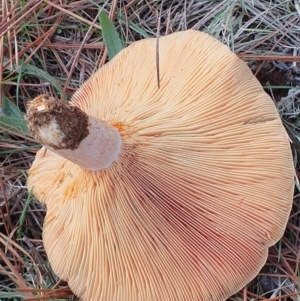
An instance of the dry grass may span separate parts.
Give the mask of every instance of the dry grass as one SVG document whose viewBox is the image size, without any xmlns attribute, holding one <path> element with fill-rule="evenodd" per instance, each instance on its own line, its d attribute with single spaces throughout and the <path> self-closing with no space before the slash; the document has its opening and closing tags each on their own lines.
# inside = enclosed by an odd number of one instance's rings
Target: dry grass
<svg viewBox="0 0 300 301">
<path fill-rule="evenodd" d="M 80 0 L 76 1 L 54 0 L 50 1 L 22 0 L 0 0 L 0 83 L 0 116 L 4 115 L 3 111 L 11 117 L 21 118 L 21 111 L 25 112 L 26 102 L 39 94 L 44 93 L 68 99 L 80 85 L 84 81 L 107 61 L 107 52 L 104 45 L 97 15 L 101 9 L 105 10 L 113 21 L 125 46 L 139 39 L 156 36 L 159 14 L 161 17 L 159 30 L 161 35 L 192 28 L 210 33 L 228 46 L 247 62 L 277 103 L 280 114 L 291 138 L 295 160 L 296 174 L 299 175 L 300 136 L 299 131 L 299 88 L 295 87 L 299 85 L 300 13 L 300 2 L 288 0 L 272 1 L 260 0 L 188 1 L 155 1 L 151 0 L 135 1 L 100 1 Z M 41 233 L 45 209 L 26 192 L 26 171 L 29 167 L 39 146 L 22 127 L 22 124 L 13 123 L 8 127 L 0 126 L 0 263 L 0 300 L 38 300 L 51 298 L 75 300 L 65 283 L 60 282 L 50 269 L 42 244 Z M 299 200 L 300 195 L 296 193 L 292 212 L 285 235 L 279 243 L 271 248 L 267 263 L 261 272 L 249 285 L 229 300 L 299 300 L 300 215 Z M 297 192 L 300 186 L 296 180 Z M 14 118 L 9 122 L 17 122 Z"/>
</svg>

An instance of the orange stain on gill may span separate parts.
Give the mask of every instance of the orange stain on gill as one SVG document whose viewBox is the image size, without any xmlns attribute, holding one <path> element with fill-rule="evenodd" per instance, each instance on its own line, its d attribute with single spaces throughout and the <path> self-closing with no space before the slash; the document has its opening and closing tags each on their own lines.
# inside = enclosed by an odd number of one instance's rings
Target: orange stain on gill
<svg viewBox="0 0 300 301">
<path fill-rule="evenodd" d="M 60 186 L 62 190 L 61 197 L 61 202 L 63 203 L 79 198 L 79 199 L 84 198 L 84 194 L 90 191 L 93 191 L 97 186 L 93 178 L 90 174 L 92 172 L 88 171 L 81 171 L 82 174 L 78 177 L 75 173 L 74 177 L 72 174 L 66 174 L 64 184 Z"/>
<path fill-rule="evenodd" d="M 72 182 L 66 186 L 66 188 L 63 193 L 62 200 L 64 202 L 68 200 L 76 198 L 78 194 L 78 189 L 79 185 L 78 181 L 74 181 Z"/>
<path fill-rule="evenodd" d="M 64 182 L 65 178 L 65 176 L 66 176 L 64 172 L 60 172 L 55 176 L 54 181 L 57 187 L 58 187 Z"/>
<path fill-rule="evenodd" d="M 113 126 L 120 132 L 124 130 L 125 125 L 121 122 L 113 122 L 112 125 Z"/>
</svg>

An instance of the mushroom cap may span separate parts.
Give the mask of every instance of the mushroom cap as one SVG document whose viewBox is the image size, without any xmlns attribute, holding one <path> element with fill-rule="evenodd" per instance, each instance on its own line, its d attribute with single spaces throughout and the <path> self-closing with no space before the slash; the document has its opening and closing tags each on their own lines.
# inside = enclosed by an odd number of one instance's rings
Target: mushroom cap
<svg viewBox="0 0 300 301">
<path fill-rule="evenodd" d="M 208 35 L 191 30 L 159 38 L 159 51 L 160 89 L 157 84 L 156 55 L 156 38 L 136 42 L 122 51 L 112 60 L 95 73 L 73 96 L 72 103 L 90 115 L 109 122 L 120 131 L 122 139 L 122 151 L 117 160 L 106 170 L 94 172 L 88 171 L 49 151 L 39 151 L 29 173 L 28 186 L 39 200 L 47 206 L 43 237 L 49 260 L 56 274 L 68 282 L 73 292 L 84 300 L 148 301 L 223 300 L 239 290 L 255 277 L 266 261 L 268 248 L 277 242 L 283 234 L 291 208 L 293 195 L 293 162 L 287 135 L 273 103 L 246 65 L 224 45 Z"/>
</svg>

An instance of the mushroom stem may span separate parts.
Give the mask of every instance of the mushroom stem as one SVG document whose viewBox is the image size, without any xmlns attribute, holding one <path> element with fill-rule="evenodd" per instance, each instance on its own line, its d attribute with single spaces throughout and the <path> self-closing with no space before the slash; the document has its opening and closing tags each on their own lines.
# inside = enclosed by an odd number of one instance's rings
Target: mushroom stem
<svg viewBox="0 0 300 301">
<path fill-rule="evenodd" d="M 28 121 L 28 127 L 33 137 L 42 144 L 49 150 L 67 159 L 80 166 L 92 171 L 102 170 L 107 168 L 117 159 L 121 149 L 121 137 L 118 131 L 108 123 L 88 115 L 76 107 L 71 105 L 67 102 L 61 101 L 51 97 L 42 95 L 35 98 L 33 101 L 29 102 L 26 117 Z"/>
</svg>

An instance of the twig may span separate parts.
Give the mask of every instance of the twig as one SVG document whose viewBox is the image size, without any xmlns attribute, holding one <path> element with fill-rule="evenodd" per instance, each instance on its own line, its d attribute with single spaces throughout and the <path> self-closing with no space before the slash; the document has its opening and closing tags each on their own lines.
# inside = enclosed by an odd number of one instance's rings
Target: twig
<svg viewBox="0 0 300 301">
<path fill-rule="evenodd" d="M 160 73 L 159 56 L 159 45 L 160 29 L 161 17 L 163 2 L 165 1 L 162 1 L 161 6 L 160 12 L 159 14 L 156 12 L 158 19 L 157 27 L 156 38 L 156 65 L 157 77 L 157 81 L 158 89 L 160 89 Z"/>
</svg>

